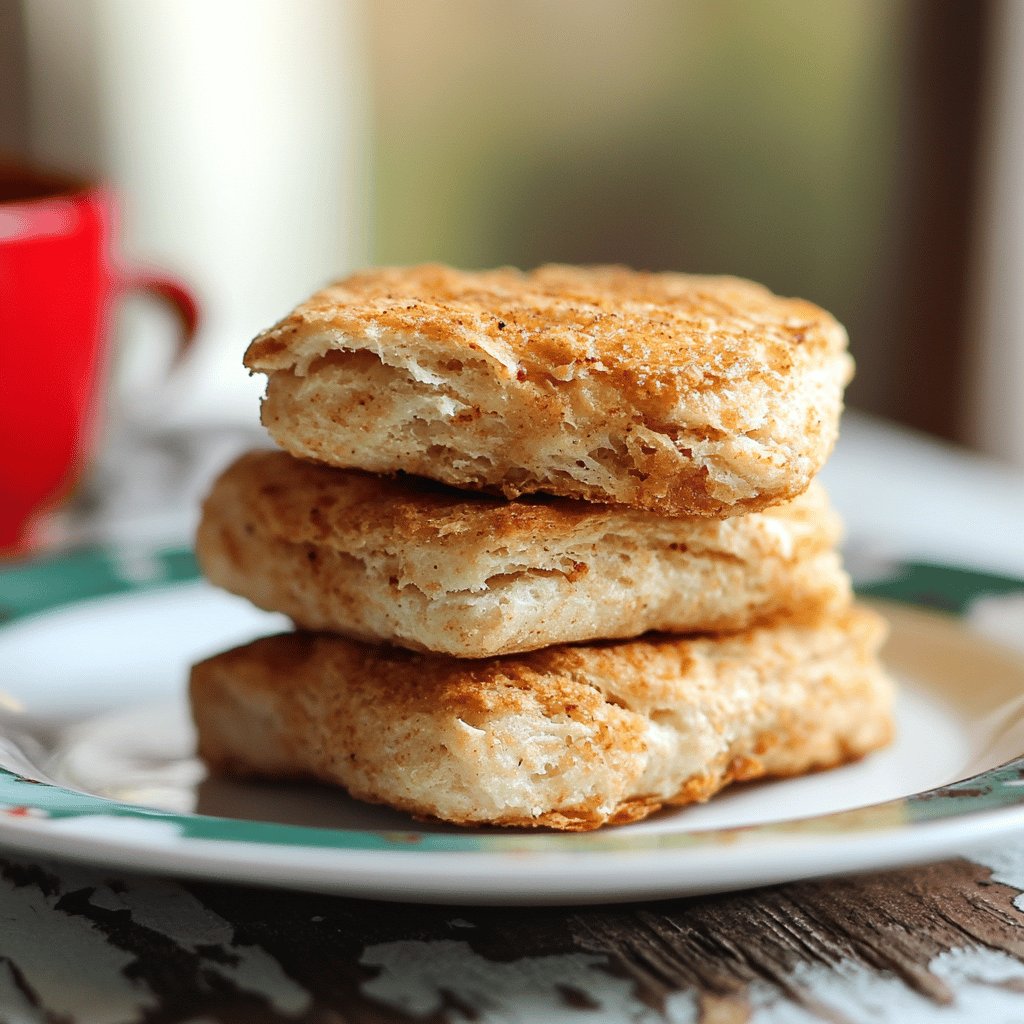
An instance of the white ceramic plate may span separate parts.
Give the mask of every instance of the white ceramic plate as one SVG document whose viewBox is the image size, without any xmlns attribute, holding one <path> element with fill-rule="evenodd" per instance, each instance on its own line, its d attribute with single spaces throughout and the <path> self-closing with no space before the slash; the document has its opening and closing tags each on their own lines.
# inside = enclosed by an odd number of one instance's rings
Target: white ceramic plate
<svg viewBox="0 0 1024 1024">
<path fill-rule="evenodd" d="M 416 823 L 400 814 L 358 803 L 328 787 L 208 781 L 195 758 L 183 687 L 193 660 L 286 626 L 284 621 L 192 579 L 195 569 L 187 552 L 135 553 L 95 551 L 0 572 L 0 606 L 9 621 L 0 628 L 0 822 L 0 846 L 124 868 L 403 900 L 498 903 L 581 903 L 680 896 L 931 859 L 1024 823 L 1024 661 L 972 633 L 957 615 L 978 599 L 1020 601 L 1024 583 L 933 566 L 891 565 L 871 589 L 891 599 L 883 608 L 894 628 L 885 658 L 902 685 L 895 744 L 858 764 L 811 777 L 733 787 L 706 806 L 667 810 L 641 823 L 582 835 L 463 830 Z M 945 614 L 913 608 L 907 601 L 945 606 Z"/>
</svg>

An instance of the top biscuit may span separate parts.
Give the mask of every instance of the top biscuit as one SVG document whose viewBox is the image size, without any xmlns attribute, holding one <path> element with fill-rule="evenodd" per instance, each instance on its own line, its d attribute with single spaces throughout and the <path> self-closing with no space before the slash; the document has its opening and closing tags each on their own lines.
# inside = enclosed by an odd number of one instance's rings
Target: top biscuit
<svg viewBox="0 0 1024 1024">
<path fill-rule="evenodd" d="M 535 492 L 649 509 L 665 515 L 730 516 L 771 506 L 801 493 L 828 456 L 836 436 L 844 386 L 853 372 L 844 330 L 829 314 L 807 301 L 777 297 L 760 285 L 734 278 L 636 272 L 620 267 L 545 266 L 526 274 L 509 268 L 471 273 L 430 265 L 361 272 L 322 290 L 249 345 L 244 364 L 269 376 L 262 418 L 277 443 L 293 454 L 336 466 L 424 475 L 455 486 L 516 495 Z"/>
</svg>

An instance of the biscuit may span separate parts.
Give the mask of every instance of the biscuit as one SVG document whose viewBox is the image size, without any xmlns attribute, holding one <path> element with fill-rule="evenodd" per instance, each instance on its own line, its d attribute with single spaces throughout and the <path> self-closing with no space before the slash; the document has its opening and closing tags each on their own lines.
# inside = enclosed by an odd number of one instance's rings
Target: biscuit
<svg viewBox="0 0 1024 1024">
<path fill-rule="evenodd" d="M 201 755 L 213 772 L 256 777 L 317 779 L 341 785 L 357 798 L 459 825 L 545 826 L 565 830 L 587 830 L 643 818 L 664 805 L 704 801 L 731 781 L 800 774 L 853 760 L 885 744 L 891 736 L 892 685 L 875 658 L 886 628 L 873 611 L 853 607 L 835 616 L 784 621 L 732 635 L 688 638 L 658 637 L 617 643 L 559 647 L 496 659 L 464 661 L 363 644 L 327 634 L 295 633 L 265 638 L 198 663 L 191 674 L 191 698 Z"/>
<path fill-rule="evenodd" d="M 269 377 L 261 417 L 275 440 L 290 453 L 328 464 L 377 472 L 407 471 L 459 487 L 516 496 L 539 492 L 602 503 L 619 503 L 671 515 L 730 516 L 767 507 L 800 494 L 828 456 L 836 437 L 843 388 L 853 372 L 844 330 L 828 313 L 805 301 L 777 297 L 760 285 L 734 278 L 634 272 L 620 267 L 546 266 L 525 274 L 510 268 L 470 273 L 431 265 L 359 273 L 322 290 L 249 345 L 245 365 Z"/>
<path fill-rule="evenodd" d="M 262 451 L 246 454 L 222 474 L 206 501 L 195 547 L 201 567 L 210 581 L 268 610 L 286 613 L 300 628 L 338 632 L 354 638 L 472 659 L 529 650 L 552 644 L 634 636 L 652 630 L 683 632 L 741 629 L 774 614 L 819 606 L 841 607 L 850 601 L 849 581 L 834 550 L 841 527 L 818 484 L 793 501 L 758 513 L 726 519 L 664 517 L 633 509 L 550 498 L 510 501 L 451 489 L 417 478 L 390 479 L 302 462 L 282 452 Z"/>
</svg>

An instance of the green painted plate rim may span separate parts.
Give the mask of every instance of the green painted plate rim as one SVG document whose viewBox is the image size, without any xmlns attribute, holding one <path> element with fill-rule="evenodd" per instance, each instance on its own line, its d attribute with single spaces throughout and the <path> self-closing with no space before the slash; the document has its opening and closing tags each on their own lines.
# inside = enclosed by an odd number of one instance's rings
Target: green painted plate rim
<svg viewBox="0 0 1024 1024">
<path fill-rule="evenodd" d="M 663 833 L 637 833 L 623 828 L 584 834 L 520 833 L 429 833 L 332 829 L 167 812 L 124 803 L 34 780 L 0 768 L 0 815 L 44 821 L 97 816 L 171 825 L 184 840 L 357 851 L 485 852 L 542 853 L 573 851 L 651 851 L 714 846 L 763 836 L 777 838 L 863 834 L 1016 808 L 1024 811 L 1024 756 L 961 781 L 911 796 L 836 813 L 733 828 Z M 79 550 L 0 568 L 0 626 L 84 600 L 194 582 L 200 578 L 193 554 L 186 548 L 160 549 L 99 547 Z M 883 576 L 858 590 L 862 594 L 963 616 L 980 597 L 1024 592 L 1024 581 L 1017 578 L 918 561 L 889 562 Z"/>
</svg>

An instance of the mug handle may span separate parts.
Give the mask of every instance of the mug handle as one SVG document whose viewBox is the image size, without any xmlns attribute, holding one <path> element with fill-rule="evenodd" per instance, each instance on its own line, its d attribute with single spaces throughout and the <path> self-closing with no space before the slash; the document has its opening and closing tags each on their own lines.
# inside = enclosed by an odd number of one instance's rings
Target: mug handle
<svg viewBox="0 0 1024 1024">
<path fill-rule="evenodd" d="M 197 336 L 201 321 L 200 306 L 194 295 L 182 281 L 172 275 L 156 270 L 135 268 L 121 271 L 118 281 L 118 291 L 141 291 L 153 295 L 170 308 L 175 315 L 180 329 L 177 344 L 171 366 L 179 366 Z"/>
</svg>

